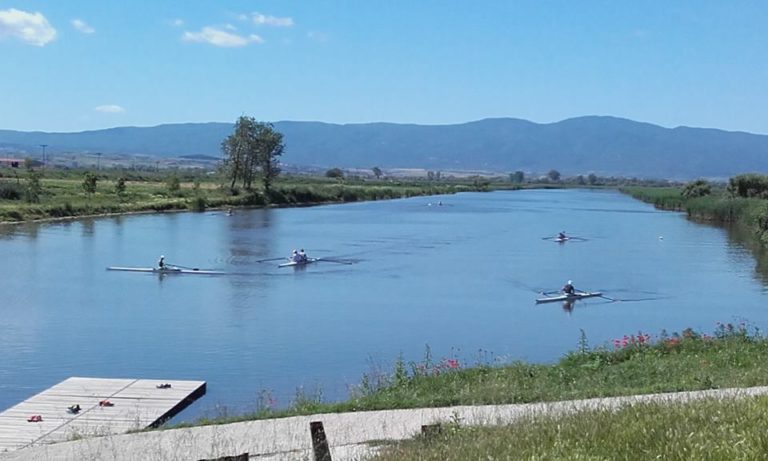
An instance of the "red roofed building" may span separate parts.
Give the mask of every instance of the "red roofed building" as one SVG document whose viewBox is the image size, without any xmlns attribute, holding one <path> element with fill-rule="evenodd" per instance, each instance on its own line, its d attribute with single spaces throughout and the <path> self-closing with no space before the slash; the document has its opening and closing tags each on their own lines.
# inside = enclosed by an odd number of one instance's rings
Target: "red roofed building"
<svg viewBox="0 0 768 461">
<path fill-rule="evenodd" d="M 23 160 L 14 158 L 0 158 L 0 166 L 15 168 L 19 168 L 23 162 Z"/>
</svg>

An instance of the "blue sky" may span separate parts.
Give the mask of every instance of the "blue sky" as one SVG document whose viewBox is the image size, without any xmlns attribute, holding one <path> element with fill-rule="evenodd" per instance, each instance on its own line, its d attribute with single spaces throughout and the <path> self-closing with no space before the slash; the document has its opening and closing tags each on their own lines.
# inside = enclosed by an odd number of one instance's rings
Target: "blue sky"
<svg viewBox="0 0 768 461">
<path fill-rule="evenodd" d="M 432 124 L 458 123 L 490 117 L 515 117 L 546 124 L 581 115 L 611 115 L 672 127 L 680 125 L 768 133 L 768 1 L 662 0 L 633 1 L 561 0 L 516 1 L 414 0 L 342 0 L 98 1 L 82 0 L 0 1 L 0 129 L 78 131 L 128 125 L 141 126 L 183 122 L 233 121 L 243 113 L 264 121 L 311 120 L 336 123 L 385 122 Z"/>
</svg>

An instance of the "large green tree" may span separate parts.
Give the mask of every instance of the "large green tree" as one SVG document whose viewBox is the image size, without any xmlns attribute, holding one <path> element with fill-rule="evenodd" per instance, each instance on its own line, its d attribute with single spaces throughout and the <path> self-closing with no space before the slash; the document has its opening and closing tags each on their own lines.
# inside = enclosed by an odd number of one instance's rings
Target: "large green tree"
<svg viewBox="0 0 768 461">
<path fill-rule="evenodd" d="M 251 189 L 254 180 L 260 178 L 266 192 L 269 192 L 272 183 L 280 172 L 278 159 L 284 150 L 283 135 L 275 130 L 271 124 L 257 121 L 252 117 L 246 116 L 240 116 L 235 124 L 234 132 L 223 141 L 221 147 L 225 157 L 225 168 L 231 181 L 230 188 L 234 189 L 239 180 L 245 189 Z"/>
</svg>

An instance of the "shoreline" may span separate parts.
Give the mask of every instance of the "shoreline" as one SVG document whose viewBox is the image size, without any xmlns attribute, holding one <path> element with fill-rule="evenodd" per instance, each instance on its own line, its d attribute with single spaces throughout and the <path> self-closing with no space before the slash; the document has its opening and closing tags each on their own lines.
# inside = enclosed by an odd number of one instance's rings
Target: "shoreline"
<svg viewBox="0 0 768 461">
<path fill-rule="evenodd" d="M 325 205 L 400 199 L 421 196 L 444 195 L 451 195 L 461 191 L 441 191 L 434 193 L 425 193 L 418 195 L 401 195 L 397 197 L 387 197 L 368 199 L 365 198 L 352 200 L 346 200 L 342 199 L 336 200 L 314 201 L 287 203 L 269 203 L 262 205 L 241 205 L 235 204 L 224 206 L 219 206 L 207 207 L 201 210 L 190 209 L 189 206 L 182 208 L 157 209 L 153 208 L 132 211 L 89 214 L 77 214 L 69 216 L 49 217 L 16 221 L 0 221 L 0 227 L 7 226 L 15 226 L 27 224 L 35 224 L 53 222 L 72 221 L 82 219 L 87 219 L 122 216 L 150 214 L 179 213 L 185 212 L 202 213 L 209 211 L 221 211 L 229 209 L 237 210 L 254 209 L 285 208 L 301 208 Z"/>
</svg>

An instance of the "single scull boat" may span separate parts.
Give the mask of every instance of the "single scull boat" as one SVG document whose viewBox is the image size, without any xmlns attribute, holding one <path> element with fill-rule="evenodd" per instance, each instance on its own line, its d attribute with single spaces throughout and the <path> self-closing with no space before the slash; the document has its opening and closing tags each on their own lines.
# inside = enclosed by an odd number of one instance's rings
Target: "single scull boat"
<svg viewBox="0 0 768 461">
<path fill-rule="evenodd" d="M 576 300 L 594 297 L 598 297 L 602 296 L 602 292 L 578 292 L 580 293 L 568 294 L 564 294 L 542 298 L 535 299 L 537 304 L 542 303 L 556 302 L 563 301 L 574 301 Z"/>
<path fill-rule="evenodd" d="M 140 272 L 162 274 L 190 274 L 213 275 L 222 275 L 226 272 L 211 270 L 189 269 L 184 269 L 176 267 L 170 267 L 162 269 L 156 268 L 126 267 L 107 267 L 107 270 L 117 271 Z"/>
</svg>

